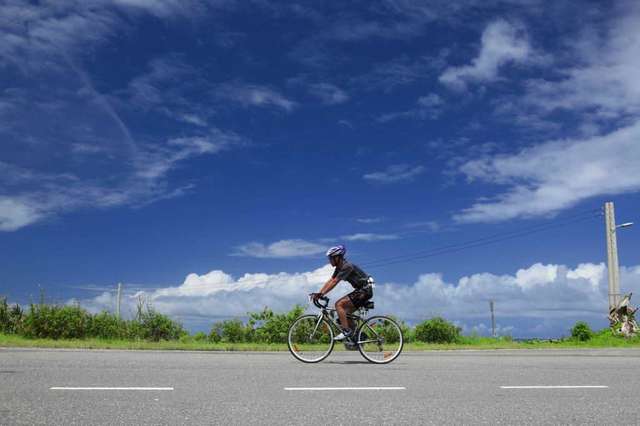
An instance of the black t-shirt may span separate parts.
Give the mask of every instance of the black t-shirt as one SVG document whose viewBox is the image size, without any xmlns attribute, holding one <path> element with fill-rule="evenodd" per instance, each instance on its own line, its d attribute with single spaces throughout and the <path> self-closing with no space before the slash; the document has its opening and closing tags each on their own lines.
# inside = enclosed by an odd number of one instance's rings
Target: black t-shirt
<svg viewBox="0 0 640 426">
<path fill-rule="evenodd" d="M 357 289 L 361 288 L 366 285 L 369 276 L 361 269 L 356 265 L 345 260 L 344 260 L 341 267 L 336 267 L 334 272 L 331 278 L 336 278 L 340 281 L 344 280 L 349 282 L 353 287 Z"/>
</svg>

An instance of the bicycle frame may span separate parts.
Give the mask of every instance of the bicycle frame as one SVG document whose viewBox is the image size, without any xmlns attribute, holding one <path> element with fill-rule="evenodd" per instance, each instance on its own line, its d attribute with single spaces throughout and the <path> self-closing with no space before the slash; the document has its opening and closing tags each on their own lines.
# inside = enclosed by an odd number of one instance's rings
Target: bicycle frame
<svg viewBox="0 0 640 426">
<path fill-rule="evenodd" d="M 342 332 L 341 324 L 339 322 L 339 318 L 332 316 L 331 313 L 338 311 L 332 308 L 328 308 L 328 302 L 325 306 L 315 301 L 313 301 L 314 305 L 319 308 L 318 319 L 315 327 L 312 333 L 313 336 L 321 323 L 323 318 L 326 319 L 332 328 L 332 330 L 338 334 Z M 362 312 L 365 314 L 369 311 L 365 308 L 358 308 L 355 312 L 347 314 L 347 318 L 354 321 L 355 326 L 353 330 L 354 334 L 361 327 L 363 323 L 366 323 L 367 318 L 355 313 L 358 312 Z M 354 342 L 354 344 L 377 342 L 379 340 L 365 340 Z M 378 334 L 370 326 L 368 330 L 378 336 Z"/>
</svg>

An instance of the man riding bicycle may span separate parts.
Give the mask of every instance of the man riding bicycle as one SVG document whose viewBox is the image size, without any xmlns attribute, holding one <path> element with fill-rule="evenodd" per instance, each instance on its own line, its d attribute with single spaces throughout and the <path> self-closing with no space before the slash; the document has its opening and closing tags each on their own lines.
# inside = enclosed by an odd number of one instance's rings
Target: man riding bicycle
<svg viewBox="0 0 640 426">
<path fill-rule="evenodd" d="M 331 278 L 324 284 L 319 293 L 314 293 L 313 297 L 316 301 L 328 293 L 342 280 L 348 281 L 355 290 L 336 301 L 335 307 L 339 317 L 342 328 L 342 333 L 335 337 L 334 340 L 346 340 L 352 344 L 354 333 L 354 324 L 350 324 L 347 315 L 364 306 L 373 296 L 373 279 L 360 268 L 354 264 L 345 259 L 346 249 L 342 244 L 329 249 L 326 254 L 328 256 L 330 264 L 335 268 Z"/>
</svg>

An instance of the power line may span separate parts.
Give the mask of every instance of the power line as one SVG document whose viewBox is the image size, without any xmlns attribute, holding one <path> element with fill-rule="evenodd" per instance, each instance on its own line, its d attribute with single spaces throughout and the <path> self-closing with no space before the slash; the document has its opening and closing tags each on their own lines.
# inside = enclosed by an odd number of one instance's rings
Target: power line
<svg viewBox="0 0 640 426">
<path fill-rule="evenodd" d="M 543 230 L 551 226 L 556 226 L 555 223 L 561 221 L 559 220 L 550 224 L 548 223 L 529 227 L 512 231 L 506 231 L 467 241 L 435 248 L 402 255 L 387 257 L 382 259 L 361 263 L 364 265 L 369 265 L 377 263 L 385 263 L 392 260 L 415 256 L 423 254 L 428 254 L 433 252 L 480 242 L 495 239 L 503 236 L 507 236 L 540 229 Z M 597 209 L 591 209 L 593 210 L 583 211 L 574 215 L 565 217 L 561 219 L 563 225 L 576 220 L 576 219 L 586 215 L 589 217 L 597 212 L 601 211 Z"/>
<path fill-rule="evenodd" d="M 550 229 L 561 227 L 591 219 L 597 217 L 596 213 L 601 214 L 600 209 L 593 209 L 576 214 L 551 223 L 533 226 L 528 228 L 512 231 L 503 232 L 460 243 L 443 246 L 435 248 L 402 255 L 394 256 L 362 263 L 362 265 L 368 268 L 375 268 L 446 254 L 496 243 L 532 234 L 546 231 Z"/>
</svg>

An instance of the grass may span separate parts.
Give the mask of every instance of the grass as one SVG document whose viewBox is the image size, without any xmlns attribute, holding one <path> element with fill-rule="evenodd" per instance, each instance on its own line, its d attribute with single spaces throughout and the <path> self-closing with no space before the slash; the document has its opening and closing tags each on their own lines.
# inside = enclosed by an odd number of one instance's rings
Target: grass
<svg viewBox="0 0 640 426">
<path fill-rule="evenodd" d="M 287 344 L 245 343 L 213 343 L 194 340 L 190 338 L 174 341 L 162 341 L 158 342 L 142 341 L 132 341 L 97 339 L 71 339 L 67 340 L 39 339 L 31 339 L 16 335 L 8 335 L 0 334 L 0 347 L 60 348 L 87 349 L 120 349 L 143 350 L 184 350 L 207 351 L 288 351 Z M 554 341 L 545 340 L 513 341 L 509 338 L 495 338 L 466 336 L 461 338 L 460 342 L 453 344 L 431 344 L 419 342 L 405 344 L 404 351 L 411 351 L 474 349 L 545 349 L 598 348 L 623 348 L 640 347 L 640 336 L 628 339 L 612 336 L 608 330 L 603 330 L 588 341 L 582 342 L 570 339 L 565 339 Z M 336 344 L 335 350 L 344 350 L 342 345 Z"/>
</svg>

